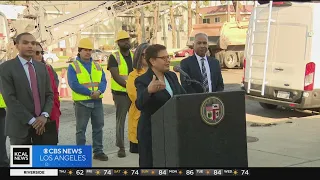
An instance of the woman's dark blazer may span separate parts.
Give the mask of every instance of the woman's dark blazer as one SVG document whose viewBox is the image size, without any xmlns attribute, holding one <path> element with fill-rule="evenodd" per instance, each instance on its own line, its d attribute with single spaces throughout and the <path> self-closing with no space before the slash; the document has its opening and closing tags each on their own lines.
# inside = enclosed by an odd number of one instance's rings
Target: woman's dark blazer
<svg viewBox="0 0 320 180">
<path fill-rule="evenodd" d="M 167 90 L 165 89 L 161 91 L 151 94 L 149 94 L 147 88 L 151 81 L 152 81 L 153 75 L 155 75 L 151 68 L 149 68 L 146 73 L 138 77 L 135 81 L 135 85 L 137 89 L 137 95 L 136 106 L 141 112 L 141 116 L 151 117 L 152 113 L 153 114 L 167 102 L 171 97 Z M 180 84 L 178 80 L 177 75 L 173 72 L 169 71 L 165 73 L 165 76 L 169 83 L 173 92 L 173 95 L 183 94 L 187 93 L 185 91 Z"/>
</svg>

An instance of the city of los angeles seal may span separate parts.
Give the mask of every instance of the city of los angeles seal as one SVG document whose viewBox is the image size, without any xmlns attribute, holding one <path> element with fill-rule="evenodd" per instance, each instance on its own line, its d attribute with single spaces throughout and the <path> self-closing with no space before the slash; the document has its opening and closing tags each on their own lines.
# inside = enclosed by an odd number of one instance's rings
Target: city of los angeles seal
<svg viewBox="0 0 320 180">
<path fill-rule="evenodd" d="M 200 110 L 200 114 L 203 121 L 207 124 L 212 126 L 216 125 L 222 121 L 224 117 L 224 105 L 222 101 L 219 98 L 215 97 L 209 97 L 205 99 L 201 105 Z"/>
</svg>

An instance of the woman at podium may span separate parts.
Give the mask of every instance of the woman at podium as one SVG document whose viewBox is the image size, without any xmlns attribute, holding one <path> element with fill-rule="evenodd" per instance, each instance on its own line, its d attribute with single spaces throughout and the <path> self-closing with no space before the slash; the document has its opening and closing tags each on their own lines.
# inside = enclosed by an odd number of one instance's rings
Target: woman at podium
<svg viewBox="0 0 320 180">
<path fill-rule="evenodd" d="M 156 44 L 150 46 L 146 49 L 145 58 L 147 63 L 149 67 L 145 74 L 138 77 L 135 81 L 135 85 L 137 90 L 137 94 L 136 107 L 141 111 L 141 115 L 138 124 L 138 128 L 137 133 L 138 137 L 139 159 L 139 167 L 153 167 L 152 146 L 151 120 L 151 116 L 169 100 L 173 96 L 179 94 L 184 94 L 185 92 L 179 82 L 177 76 L 174 72 L 170 71 L 170 56 L 169 56 L 165 46 Z"/>
<path fill-rule="evenodd" d="M 148 68 L 148 65 L 145 59 L 145 52 L 146 48 L 150 45 L 147 43 L 142 43 L 136 48 L 133 60 L 133 66 L 134 70 L 129 74 L 126 86 L 128 95 L 132 103 L 131 104 L 128 115 L 128 138 L 130 142 L 130 152 L 133 153 L 138 153 L 138 148 L 137 131 L 137 127 L 141 112 L 136 108 L 135 102 L 137 98 L 137 93 L 136 88 L 134 83 L 136 78 L 140 76 L 145 73 Z"/>
</svg>

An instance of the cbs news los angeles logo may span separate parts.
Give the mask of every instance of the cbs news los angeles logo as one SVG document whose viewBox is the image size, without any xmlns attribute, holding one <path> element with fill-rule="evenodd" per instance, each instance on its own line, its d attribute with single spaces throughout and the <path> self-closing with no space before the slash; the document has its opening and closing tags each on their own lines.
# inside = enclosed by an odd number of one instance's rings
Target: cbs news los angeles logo
<svg viewBox="0 0 320 180">
<path fill-rule="evenodd" d="M 27 145 L 14 145 L 10 147 L 10 166 L 13 167 L 92 167 L 92 146 L 65 145 L 61 146 L 43 145 L 33 145 L 35 146 Z"/>
<path fill-rule="evenodd" d="M 32 146 L 30 145 L 12 145 L 10 148 L 10 167 L 32 167 Z"/>
</svg>

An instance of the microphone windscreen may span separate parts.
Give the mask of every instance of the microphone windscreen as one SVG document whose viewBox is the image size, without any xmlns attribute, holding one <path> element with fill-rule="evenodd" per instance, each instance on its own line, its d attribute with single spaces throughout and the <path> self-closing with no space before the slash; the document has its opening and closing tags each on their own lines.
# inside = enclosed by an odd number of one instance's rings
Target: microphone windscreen
<svg viewBox="0 0 320 180">
<path fill-rule="evenodd" d="M 173 69 L 175 72 L 179 72 L 180 68 L 177 64 L 176 66 L 173 67 Z"/>
</svg>

